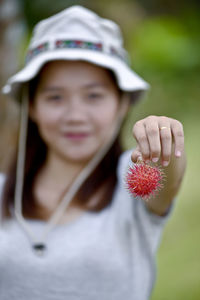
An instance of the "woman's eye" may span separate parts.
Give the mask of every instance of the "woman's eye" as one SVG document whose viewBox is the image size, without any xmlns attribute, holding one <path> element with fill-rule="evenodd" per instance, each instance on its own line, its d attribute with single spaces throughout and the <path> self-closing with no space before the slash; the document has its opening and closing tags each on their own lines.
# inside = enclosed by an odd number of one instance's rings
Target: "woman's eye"
<svg viewBox="0 0 200 300">
<path fill-rule="evenodd" d="M 92 100 L 96 100 L 104 98 L 102 97 L 104 96 L 100 93 L 90 93 L 89 95 L 88 93 L 88 98 Z"/>
<path fill-rule="evenodd" d="M 49 95 L 51 96 L 47 96 L 47 100 L 50 101 L 58 101 L 62 100 L 62 97 L 59 95 Z"/>
</svg>

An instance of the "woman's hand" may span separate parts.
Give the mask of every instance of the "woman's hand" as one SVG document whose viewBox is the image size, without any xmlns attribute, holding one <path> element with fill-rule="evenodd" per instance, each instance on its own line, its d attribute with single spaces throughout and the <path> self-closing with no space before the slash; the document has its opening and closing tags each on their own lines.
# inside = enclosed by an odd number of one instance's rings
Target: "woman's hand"
<svg viewBox="0 0 200 300">
<path fill-rule="evenodd" d="M 184 135 L 183 128 L 182 124 L 178 121 L 174 119 L 163 116 L 148 116 L 148 117 L 137 122 L 136 123 L 133 128 L 133 134 L 137 142 L 137 146 L 135 150 L 132 155 L 133 162 L 136 162 L 139 158 L 147 162 L 150 161 L 156 163 L 161 157 L 162 165 L 166 167 L 170 162 L 171 156 L 174 155 L 178 158 L 180 157 L 184 150 Z"/>
<path fill-rule="evenodd" d="M 186 166 L 186 159 L 184 149 L 184 135 L 182 123 L 174 119 L 163 116 L 148 116 L 148 117 L 137 122 L 136 123 L 133 128 L 133 134 L 138 145 L 132 154 L 132 161 L 137 162 L 138 160 L 151 161 L 154 163 L 160 161 L 164 169 L 166 176 L 163 189 L 159 192 L 157 196 L 150 199 L 146 204 L 149 209 L 156 214 L 163 215 L 167 212 L 172 201 L 179 190 Z"/>
</svg>

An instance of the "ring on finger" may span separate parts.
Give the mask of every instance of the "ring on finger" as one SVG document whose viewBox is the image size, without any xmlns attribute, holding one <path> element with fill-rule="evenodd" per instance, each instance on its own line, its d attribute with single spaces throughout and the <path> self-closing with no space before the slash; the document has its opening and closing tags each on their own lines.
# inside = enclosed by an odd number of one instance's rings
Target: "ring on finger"
<svg viewBox="0 0 200 300">
<path fill-rule="evenodd" d="M 163 126 L 159 128 L 161 129 L 159 130 L 169 129 L 171 128 L 164 126 Z"/>
</svg>

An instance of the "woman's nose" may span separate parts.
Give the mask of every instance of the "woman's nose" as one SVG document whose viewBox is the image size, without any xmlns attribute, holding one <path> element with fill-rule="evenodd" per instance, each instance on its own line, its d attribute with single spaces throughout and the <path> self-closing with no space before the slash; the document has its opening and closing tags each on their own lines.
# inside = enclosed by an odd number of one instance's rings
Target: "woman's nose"
<svg viewBox="0 0 200 300">
<path fill-rule="evenodd" d="M 73 101 L 71 101 L 67 104 L 65 109 L 63 110 L 63 114 L 66 121 L 71 122 L 82 122 L 86 120 L 86 111 L 84 106 L 82 102 L 81 104 L 81 101 L 76 101 L 78 100 L 73 99 Z"/>
</svg>

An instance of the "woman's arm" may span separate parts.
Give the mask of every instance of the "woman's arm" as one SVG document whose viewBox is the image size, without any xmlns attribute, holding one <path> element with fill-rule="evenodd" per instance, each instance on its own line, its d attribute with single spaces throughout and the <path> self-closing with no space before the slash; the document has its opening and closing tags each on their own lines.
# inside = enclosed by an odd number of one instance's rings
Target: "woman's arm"
<svg viewBox="0 0 200 300">
<path fill-rule="evenodd" d="M 168 210 L 173 199 L 179 190 L 186 166 L 186 158 L 184 148 L 184 135 L 182 123 L 174 119 L 162 116 L 150 116 L 137 122 L 136 123 L 133 128 L 133 134 L 137 142 L 137 146 L 132 155 L 133 162 L 137 162 L 137 160 L 142 158 L 145 162 L 151 161 L 154 163 L 162 164 L 166 176 L 163 189 L 154 197 L 152 197 L 146 204 L 149 210 L 159 215 L 164 215 Z"/>
</svg>

